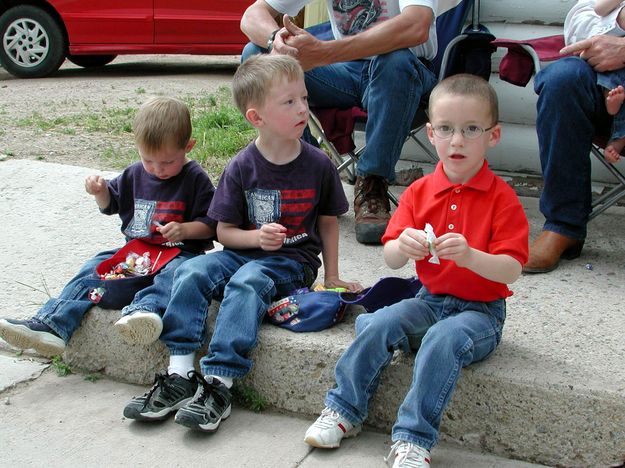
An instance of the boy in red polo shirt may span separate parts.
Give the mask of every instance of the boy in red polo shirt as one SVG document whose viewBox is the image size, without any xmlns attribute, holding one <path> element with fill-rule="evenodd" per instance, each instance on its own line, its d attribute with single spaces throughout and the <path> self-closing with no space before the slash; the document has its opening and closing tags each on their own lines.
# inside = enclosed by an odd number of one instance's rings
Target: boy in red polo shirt
<svg viewBox="0 0 625 468">
<path fill-rule="evenodd" d="M 487 81 L 474 76 L 461 74 L 444 80 L 431 92 L 427 136 L 435 147 L 440 160 L 434 172 L 416 181 L 405 191 L 383 237 L 385 262 L 395 270 L 413 259 L 423 287 L 415 297 L 358 317 L 356 323 L 356 338 L 338 361 L 335 372 L 336 384 L 326 395 L 326 408 L 306 433 L 304 441 L 313 446 L 323 448 L 338 447 L 342 438 L 356 435 L 367 416 L 368 402 L 377 386 L 380 373 L 389 363 L 396 349 L 408 353 L 416 341 L 422 340 L 415 358 L 413 381 L 400 407 L 392 432 L 393 446 L 386 460 L 389 466 L 429 467 L 430 451 L 437 441 L 441 417 L 451 397 L 462 367 L 484 359 L 494 351 L 500 341 L 505 316 L 505 299 L 512 294 L 507 286 L 518 278 L 528 255 L 528 223 L 523 209 L 514 191 L 489 169 L 485 158 L 486 150 L 499 144 L 501 131 L 498 121 L 497 95 Z"/>
</svg>

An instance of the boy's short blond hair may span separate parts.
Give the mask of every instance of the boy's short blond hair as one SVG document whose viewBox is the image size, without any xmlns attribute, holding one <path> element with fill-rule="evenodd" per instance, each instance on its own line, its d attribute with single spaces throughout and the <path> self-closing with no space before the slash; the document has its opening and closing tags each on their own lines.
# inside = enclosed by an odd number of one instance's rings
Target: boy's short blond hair
<svg viewBox="0 0 625 468">
<path fill-rule="evenodd" d="M 133 130 L 137 145 L 149 151 L 157 151 L 172 143 L 178 150 L 186 147 L 191 138 L 192 128 L 189 109 L 186 104 L 177 99 L 169 97 L 151 97 L 139 109 L 134 119 Z"/>
<path fill-rule="evenodd" d="M 428 112 L 431 119 L 433 106 L 438 98 L 445 95 L 472 96 L 484 101 L 488 105 L 490 114 L 492 118 L 492 124 L 496 124 L 499 120 L 498 101 L 497 94 L 491 85 L 484 79 L 478 76 L 469 74 L 457 74 L 444 79 L 435 86 L 430 95 L 429 101 Z"/>
<path fill-rule="evenodd" d="M 243 115 L 251 107 L 263 105 L 272 84 L 285 77 L 289 82 L 304 79 L 304 73 L 299 63 L 293 57 L 286 55 L 280 55 L 258 54 L 248 59 L 239 66 L 233 78 L 232 87 L 232 93 L 235 104 Z"/>
</svg>

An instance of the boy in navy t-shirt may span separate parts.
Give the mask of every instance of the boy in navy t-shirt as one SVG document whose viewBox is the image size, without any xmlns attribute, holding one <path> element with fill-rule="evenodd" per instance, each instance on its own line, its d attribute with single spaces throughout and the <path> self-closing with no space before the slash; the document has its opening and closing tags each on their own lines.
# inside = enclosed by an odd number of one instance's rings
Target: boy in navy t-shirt
<svg viewBox="0 0 625 468">
<path fill-rule="evenodd" d="M 196 394 L 173 394 L 164 383 L 130 402 L 124 411 L 125 417 L 144 420 L 158 419 L 178 409 L 175 422 L 191 428 L 211 433 L 231 412 L 231 389 L 233 378 L 246 376 L 252 365 L 249 355 L 256 344 L 260 325 L 269 305 L 276 297 L 289 295 L 295 289 L 311 285 L 321 264 L 319 253 L 323 254 L 324 284 L 328 288 L 341 287 L 354 291 L 361 287 L 357 284 L 340 280 L 338 265 L 338 215 L 346 213 L 348 205 L 337 170 L 325 154 L 300 139 L 307 123 L 309 110 L 302 69 L 294 58 L 286 56 L 261 55 L 247 60 L 238 69 L 233 80 L 233 93 L 236 104 L 249 122 L 258 129 L 258 138 L 233 158 L 222 175 L 208 214 L 217 221 L 217 235 L 225 250 L 190 260 L 177 271 L 166 315 L 177 316 L 180 329 L 162 333 L 171 354 L 168 379 L 189 377 L 201 387 Z M 212 299 L 222 299 L 208 353 L 201 361 L 201 374 L 193 371 L 195 353 L 205 338 L 208 309 Z"/>
<path fill-rule="evenodd" d="M 122 317 L 114 326 L 129 343 L 148 343 L 157 340 L 163 328 L 162 317 L 168 303 L 175 270 L 180 264 L 212 247 L 211 239 L 215 235 L 214 222 L 206 215 L 215 187 L 199 164 L 187 158 L 196 141 L 191 137 L 191 119 L 187 106 L 178 99 L 159 97 L 149 100 L 141 106 L 134 120 L 133 129 L 141 160 L 125 169 L 121 175 L 109 181 L 97 175 L 89 175 L 85 181 L 86 192 L 94 196 L 101 213 L 118 214 L 122 222 L 121 230 L 127 240 L 138 239 L 158 246 L 159 251 L 176 246 L 182 251 L 156 273 L 152 284 L 136 292 L 133 301 L 122 309 Z M 94 306 L 94 287 L 99 281 L 94 272 L 97 265 L 109 258 L 120 249 L 115 249 L 99 253 L 84 264 L 79 272 L 64 288 L 58 298 L 50 298 L 33 318 L 25 320 L 0 319 L 0 336 L 10 344 L 22 349 L 32 348 L 41 355 L 50 356 L 62 354 L 67 343 L 89 309 Z"/>
</svg>

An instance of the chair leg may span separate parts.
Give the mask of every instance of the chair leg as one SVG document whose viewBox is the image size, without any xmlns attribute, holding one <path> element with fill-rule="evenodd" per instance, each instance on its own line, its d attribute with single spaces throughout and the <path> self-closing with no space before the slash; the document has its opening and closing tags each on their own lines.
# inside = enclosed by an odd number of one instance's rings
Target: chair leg
<svg viewBox="0 0 625 468">
<path fill-rule="evenodd" d="M 623 197 L 625 196 L 625 175 L 614 166 L 613 164 L 606 161 L 600 149 L 593 144 L 591 148 L 591 152 L 608 170 L 617 180 L 617 185 L 605 193 L 592 202 L 592 210 L 589 216 L 589 220 L 593 219 L 610 207 Z"/>
</svg>

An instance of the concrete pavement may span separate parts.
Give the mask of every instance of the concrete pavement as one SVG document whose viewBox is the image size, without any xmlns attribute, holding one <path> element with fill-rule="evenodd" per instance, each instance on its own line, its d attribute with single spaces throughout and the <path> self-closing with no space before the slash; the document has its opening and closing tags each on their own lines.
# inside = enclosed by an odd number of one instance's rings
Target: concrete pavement
<svg viewBox="0 0 625 468">
<path fill-rule="evenodd" d="M 492 358 L 465 370 L 441 426 L 446 439 L 462 443 L 464 448 L 479 449 L 554 466 L 607 466 L 622 461 L 625 451 L 625 349 L 621 335 L 624 328 L 625 243 L 622 234 L 624 208 L 613 208 L 591 223 L 583 256 L 546 275 L 524 276 L 511 287 L 516 293 L 510 298 L 503 342 Z M 92 383 L 78 377 L 60 378 L 48 373 L 0 393 L 0 402 L 9 397 L 9 404 L 1 405 L 0 458 L 21 466 L 41 459 L 61 463 L 64 455 L 74 465 L 92 460 L 112 464 L 210 464 L 229 448 L 231 458 L 218 466 L 318 466 L 305 463 L 356 463 L 360 466 L 382 466 L 380 457 L 388 451 L 388 435 L 372 432 L 347 443 L 343 449 L 329 453 L 311 451 L 301 440 L 304 430 L 322 406 L 323 392 L 333 383 L 332 365 L 353 336 L 353 319 L 360 310 L 350 310 L 345 323 L 319 334 L 296 334 L 264 325 L 254 359 L 257 364 L 247 380 L 277 408 L 306 416 L 302 419 L 272 413 L 259 416 L 239 409 L 215 436 L 203 437 L 187 434 L 170 421 L 159 425 L 160 430 L 122 420 L 121 409 L 129 397 L 145 389 L 105 379 Z M 30 317 L 50 294 L 56 294 L 84 260 L 99 251 L 122 243 L 117 218 L 100 215 L 92 199 L 84 192 L 82 180 L 94 170 L 30 161 L 7 160 L 0 163 L 0 217 L 3 221 L 3 268 L 0 272 L 0 316 Z M 149 347 L 125 346 L 108 325 L 118 318 L 118 312 L 94 309 L 71 342 L 65 357 L 72 365 L 132 382 L 146 383 L 168 358 L 159 342 Z M 353 216 L 341 217 L 341 276 L 369 285 L 382 276 L 411 276 L 411 267 L 394 272 L 383 265 L 380 248 L 358 245 L 353 237 Z M 368 421 L 377 430 L 388 431 L 411 374 L 411 356 L 397 356 L 384 375 Z M 434 451 L 434 466 L 469 466 L 475 452 Z M 535 235 L 541 222 L 535 198 L 522 199 Z M 22 361 L 9 365 L 23 367 L 29 378 L 39 370 Z M 504 461 L 480 459 L 474 466 L 503 466 Z M 3 359 L 0 375 L 9 375 Z M 3 356 L 12 357 L 5 344 Z M 237 433 L 248 437 L 225 437 Z"/>
<path fill-rule="evenodd" d="M 317 468 L 333 466 L 348 468 L 384 467 L 383 459 L 391 448 L 387 434 L 366 430 L 356 438 L 345 440 L 339 450 L 314 449 L 303 442 L 303 434 L 311 421 L 292 414 L 283 414 L 273 411 L 257 413 L 236 407 L 215 434 L 196 433 L 176 424 L 171 420 L 154 423 L 140 423 L 123 418 L 122 409 L 131 396 L 142 393 L 146 388 L 102 378 L 92 382 L 79 375 L 60 377 L 47 364 L 11 356 L 4 351 L 0 357 L 0 466 L 105 467 L 132 466 L 238 468 Z M 477 451 L 470 451 L 451 443 L 442 443 L 434 450 L 434 467 L 461 468 L 529 468 L 537 465 L 506 459 Z M 11 373 L 12 388 L 4 388 L 6 373 Z"/>
</svg>

